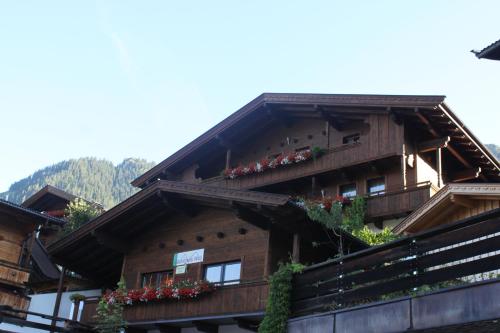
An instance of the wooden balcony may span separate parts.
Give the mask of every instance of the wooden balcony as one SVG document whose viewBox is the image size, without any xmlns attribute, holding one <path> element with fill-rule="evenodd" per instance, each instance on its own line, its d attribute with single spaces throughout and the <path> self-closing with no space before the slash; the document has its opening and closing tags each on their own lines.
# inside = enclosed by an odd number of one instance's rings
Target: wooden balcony
<svg viewBox="0 0 500 333">
<path fill-rule="evenodd" d="M 23 268 L 9 262 L 4 261 L 0 261 L 0 283 L 18 287 L 24 287 L 24 284 L 28 281 L 30 273 L 28 269 Z"/>
<path fill-rule="evenodd" d="M 130 323 L 174 319 L 223 315 L 234 313 L 248 313 L 262 311 L 265 309 L 268 293 L 268 284 L 264 281 L 257 282 L 248 282 L 230 286 L 221 287 L 210 294 L 202 296 L 198 299 L 177 301 L 166 301 L 154 302 L 147 304 L 136 304 L 126 307 L 124 315 L 125 319 Z M 98 299 L 94 298 L 85 301 L 81 319 L 83 323 L 91 323 L 95 321 L 94 317 L 96 310 Z"/>
<path fill-rule="evenodd" d="M 369 149 L 369 145 L 357 144 L 346 145 L 330 149 L 323 155 L 315 160 L 308 161 L 271 170 L 267 170 L 261 173 L 243 176 L 235 179 L 226 179 L 223 177 L 216 177 L 202 180 L 202 183 L 209 185 L 240 189 L 249 189 L 261 187 L 277 183 L 305 177 L 360 164 L 367 163 L 374 160 L 399 155 L 398 151 L 387 151 L 382 154 L 375 154 Z"/>
<path fill-rule="evenodd" d="M 19 310 L 27 311 L 30 303 L 30 298 L 23 295 L 16 294 L 12 292 L 5 290 L 0 290 L 0 305 L 6 305 Z M 19 316 L 21 317 L 25 317 L 25 313 Z"/>
<path fill-rule="evenodd" d="M 404 189 L 391 190 L 372 196 L 367 196 L 367 208 L 366 215 L 371 218 L 375 217 L 398 216 L 398 214 L 406 214 L 414 210 L 430 199 L 431 196 L 438 191 L 430 182 L 425 182 L 410 186 L 409 186 Z"/>
</svg>

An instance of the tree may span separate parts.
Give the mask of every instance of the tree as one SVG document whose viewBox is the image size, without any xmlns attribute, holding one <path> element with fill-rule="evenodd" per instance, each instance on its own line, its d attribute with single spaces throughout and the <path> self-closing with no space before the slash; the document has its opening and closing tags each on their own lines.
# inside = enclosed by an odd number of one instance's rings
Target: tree
<svg viewBox="0 0 500 333">
<path fill-rule="evenodd" d="M 65 211 L 65 215 L 67 222 L 62 230 L 62 234 L 65 235 L 77 229 L 84 224 L 98 216 L 102 213 L 102 210 L 96 206 L 91 204 L 84 200 L 79 198 L 77 198 L 69 203 Z"/>
</svg>

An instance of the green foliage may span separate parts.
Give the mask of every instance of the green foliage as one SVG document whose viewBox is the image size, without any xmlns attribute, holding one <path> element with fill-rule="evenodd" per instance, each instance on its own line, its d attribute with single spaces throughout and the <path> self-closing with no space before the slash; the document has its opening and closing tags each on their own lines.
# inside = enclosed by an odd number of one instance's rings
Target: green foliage
<svg viewBox="0 0 500 333">
<path fill-rule="evenodd" d="M 312 220 L 322 224 L 327 228 L 331 230 L 341 229 L 348 232 L 364 241 L 370 245 L 380 245 L 398 238 L 389 228 L 385 228 L 379 233 L 372 231 L 364 224 L 366 207 L 366 203 L 364 197 L 355 197 L 349 205 L 344 205 L 340 202 L 334 202 L 329 206 L 325 206 L 325 203 L 319 204 L 307 204 L 306 207 L 308 216 Z"/>
<path fill-rule="evenodd" d="M 366 203 L 363 197 L 355 197 L 352 202 L 350 206 L 345 207 L 342 221 L 343 229 L 351 233 L 364 227 L 365 214 L 366 208 Z"/>
<path fill-rule="evenodd" d="M 8 191 L 0 194 L 0 198 L 8 200 L 16 203 L 20 203 L 48 184 L 56 187 L 87 200 L 102 204 L 104 207 L 109 208 L 124 200 L 137 191 L 130 183 L 134 179 L 154 166 L 154 163 L 148 162 L 142 159 L 128 158 L 115 167 L 111 161 L 93 158 L 80 158 L 61 162 L 37 171 L 32 175 L 17 182 L 11 185 Z"/>
<path fill-rule="evenodd" d="M 312 220 L 324 225 L 327 228 L 333 230 L 342 227 L 342 204 L 338 202 L 332 204 L 331 209 L 325 209 L 323 205 L 319 205 L 315 204 L 306 206 L 307 210 L 308 217 Z"/>
<path fill-rule="evenodd" d="M 110 302 L 107 302 L 103 296 L 99 302 L 97 308 L 97 314 L 95 317 L 97 322 L 96 327 L 97 332 L 102 333 L 117 333 L 122 331 L 126 326 L 126 322 L 123 316 L 123 311 L 125 304 L 118 299 Z M 121 294 L 126 294 L 126 290 L 124 278 L 122 277 L 118 283 L 116 291 Z"/>
<path fill-rule="evenodd" d="M 84 200 L 77 197 L 74 201 L 70 202 L 65 210 L 65 215 L 67 222 L 62 230 L 62 234 L 65 235 L 77 229 L 81 226 L 94 218 L 98 216 L 102 213 L 101 209 L 95 206 L 90 204 Z"/>
<path fill-rule="evenodd" d="M 87 298 L 83 295 L 78 293 L 73 293 L 75 294 L 71 294 L 69 298 L 72 302 L 81 301 L 83 301 Z"/>
<path fill-rule="evenodd" d="M 270 276 L 269 283 L 269 295 L 266 307 L 265 316 L 257 331 L 260 333 L 285 333 L 287 330 L 287 323 L 290 313 L 291 302 L 292 280 L 293 274 L 301 272 L 303 270 L 304 266 L 298 263 L 293 263 L 281 264 L 280 262 L 278 270 L 274 274 Z"/>
<path fill-rule="evenodd" d="M 375 232 L 371 230 L 366 226 L 360 229 L 354 230 L 352 234 L 365 242 L 370 245 L 378 245 L 386 243 L 394 240 L 399 237 L 393 233 L 390 229 L 386 227 L 380 232 Z"/>
</svg>

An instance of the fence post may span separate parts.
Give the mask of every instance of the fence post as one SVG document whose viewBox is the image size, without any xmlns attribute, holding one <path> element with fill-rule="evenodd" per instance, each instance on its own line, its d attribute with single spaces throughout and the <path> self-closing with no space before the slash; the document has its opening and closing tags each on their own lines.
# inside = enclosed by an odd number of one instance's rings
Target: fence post
<svg viewBox="0 0 500 333">
<path fill-rule="evenodd" d="M 418 266 L 418 259 L 419 255 L 418 250 L 417 240 L 415 238 L 411 240 L 409 251 L 410 257 L 413 257 L 412 260 L 410 267 L 411 267 L 410 276 L 411 276 L 413 281 L 412 285 L 413 287 L 411 291 L 416 292 L 418 289 L 418 273 L 419 275 Z"/>
</svg>

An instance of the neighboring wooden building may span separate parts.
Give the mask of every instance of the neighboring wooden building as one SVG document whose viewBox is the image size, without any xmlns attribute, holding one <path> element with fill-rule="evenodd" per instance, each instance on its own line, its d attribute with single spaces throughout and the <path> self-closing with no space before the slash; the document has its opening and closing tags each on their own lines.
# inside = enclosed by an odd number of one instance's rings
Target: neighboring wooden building
<svg viewBox="0 0 500 333">
<path fill-rule="evenodd" d="M 293 259 L 309 264 L 322 261 L 335 256 L 338 248 L 319 224 L 309 221 L 303 208 L 296 204 L 296 197 L 317 199 L 327 196 L 366 196 L 368 222 L 379 228 L 396 225 L 406 216 L 426 202 L 445 185 L 454 182 L 498 182 L 500 166 L 498 162 L 446 105 L 442 96 L 318 95 L 299 94 L 263 94 L 134 181 L 142 190 L 78 230 L 49 246 L 48 250 L 58 263 L 105 286 L 113 286 L 122 274 L 129 288 L 136 288 L 166 279 L 208 279 L 222 285 L 214 293 L 196 300 L 132 305 L 125 310 L 130 329 L 195 332 L 194 327 L 203 332 L 228 332 L 254 328 L 262 318 L 268 291 L 266 279 L 276 269 L 278 261 Z M 203 250 L 204 255 L 201 261 L 188 265 L 185 273 L 175 274 L 174 256 L 193 250 Z M 360 250 L 365 245 L 346 234 L 344 238 L 346 252 Z M 91 320 L 96 303 L 87 299 L 83 319 Z M 314 156 L 319 149 L 324 153 L 320 156 Z"/>
<path fill-rule="evenodd" d="M 447 224 L 483 213 L 495 209 L 500 208 L 500 183 L 478 183 L 474 184 L 452 183 L 447 185 L 428 201 L 413 212 L 392 230 L 399 234 L 420 232 L 440 225 Z"/>
<path fill-rule="evenodd" d="M 480 51 L 478 51 L 472 50 L 471 52 L 475 54 L 477 58 L 481 59 L 500 60 L 500 40 L 499 40 L 495 42 L 486 47 Z"/>
<path fill-rule="evenodd" d="M 27 288 L 27 283 L 30 278 L 30 266 L 31 256 L 36 240 L 36 234 L 40 229 L 42 225 L 62 225 L 64 222 L 58 219 L 0 199 L 0 304 L 7 305 L 20 309 L 27 310 L 29 303 L 29 298 L 26 294 Z"/>
</svg>

